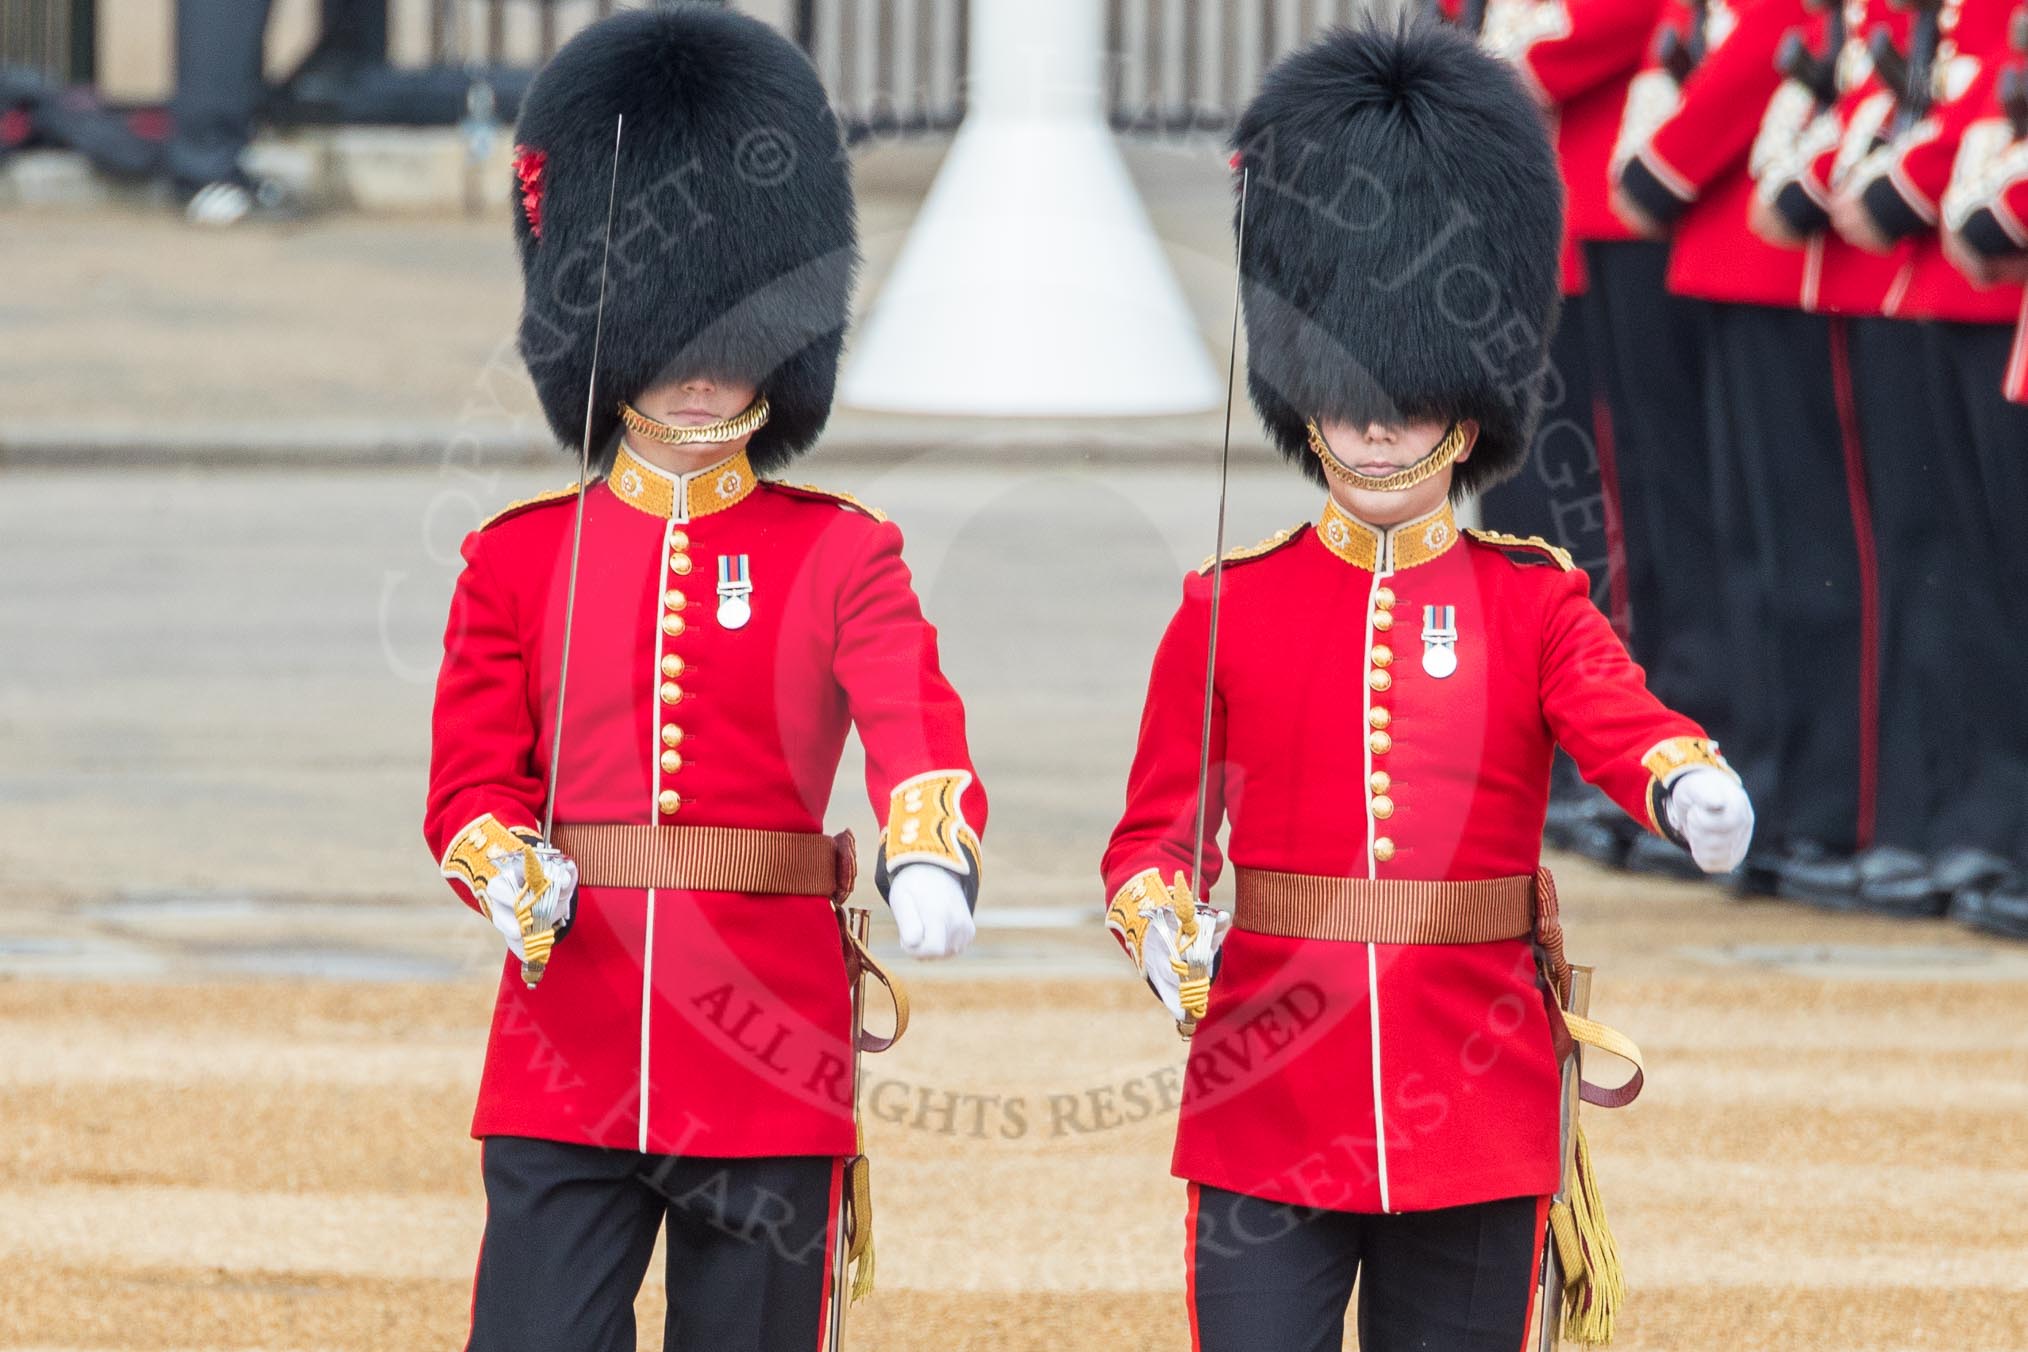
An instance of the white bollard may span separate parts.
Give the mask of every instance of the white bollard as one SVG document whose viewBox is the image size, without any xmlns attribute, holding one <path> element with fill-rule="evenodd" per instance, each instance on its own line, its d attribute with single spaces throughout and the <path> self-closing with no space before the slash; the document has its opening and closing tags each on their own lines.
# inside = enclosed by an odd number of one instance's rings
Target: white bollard
<svg viewBox="0 0 2028 1352">
<path fill-rule="evenodd" d="M 842 403 L 868 410 L 947 415 L 1077 417 L 1157 415 L 1215 408 L 1224 396 L 1183 296 L 1118 152 L 1103 111 L 1103 27 L 1100 0 L 973 0 L 968 112 L 898 259 L 857 335 L 840 385 Z"/>
</svg>

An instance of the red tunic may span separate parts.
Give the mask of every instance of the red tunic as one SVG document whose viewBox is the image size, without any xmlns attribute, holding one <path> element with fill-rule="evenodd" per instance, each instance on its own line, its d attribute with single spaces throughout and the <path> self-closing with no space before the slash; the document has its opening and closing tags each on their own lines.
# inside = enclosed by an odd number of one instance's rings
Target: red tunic
<svg viewBox="0 0 2028 1352">
<path fill-rule="evenodd" d="M 1915 239 L 1908 287 L 1895 299 L 1894 317 L 1994 324 L 2012 323 L 2021 304 L 2020 286 L 1977 287 L 1956 269 L 1944 252 L 1939 231 L 1957 163 L 1981 159 L 1984 147 L 2012 138 L 2004 118 L 1988 118 L 2001 72 L 2014 56 L 2008 41 L 2013 0 L 1965 0 L 1945 11 L 1948 32 L 1938 60 L 1932 105 L 1922 120 L 1888 145 L 1867 156 L 1854 173 L 1854 183 L 1875 216 L 1890 233 Z"/>
<path fill-rule="evenodd" d="M 1512 62 L 1549 113 L 1566 202 L 1563 290 L 1566 295 L 1581 294 L 1586 284 L 1578 242 L 1631 239 L 1633 232 L 1610 211 L 1606 170 L 1631 81 L 1658 17 L 1662 0 L 1495 0 L 1487 6 L 1481 40 L 1490 51 Z"/>
<path fill-rule="evenodd" d="M 1229 822 L 1228 855 L 1239 866 L 1343 878 L 1469 880 L 1531 874 L 1538 867 L 1554 746 L 1565 746 L 1588 778 L 1645 821 L 1656 776 L 1643 760 L 1666 748 L 1704 757 L 1701 729 L 1658 703 L 1566 557 L 1541 545 L 1500 546 L 1460 537 L 1448 509 L 1382 536 L 1328 503 L 1324 519 L 1227 566 L 1218 640 L 1208 822 Z M 1474 945 L 1369 945 L 1282 938 L 1234 929 L 1190 1051 L 1173 1165 L 1179 1177 L 1272 1200 L 1358 1212 L 1421 1210 L 1555 1190 L 1558 1183 L 1558 1069 L 1530 942 L 1521 939 Z M 1156 655 L 1126 804 L 1102 866 L 1109 894 L 1131 885 L 1144 870 L 1190 870 L 1211 579 L 1193 575 Z M 1454 673 L 1440 677 L 1423 669 L 1425 607 L 1451 607 L 1456 632 Z M 1205 884 L 1222 871 L 1220 850 L 1206 842 Z"/>
<path fill-rule="evenodd" d="M 967 753 L 962 703 L 939 670 L 935 633 L 921 613 L 892 523 L 840 497 L 756 480 L 743 456 L 679 480 L 621 451 L 609 479 L 587 490 L 556 806 L 556 822 L 685 825 L 819 832 L 848 729 L 855 726 L 865 747 L 867 788 L 883 821 L 905 781 L 936 774 L 960 787 L 965 865 L 973 870 L 987 806 Z M 586 886 L 538 989 L 525 989 L 515 960 L 505 960 L 472 1130 L 703 1157 L 849 1153 L 856 1147 L 848 1083 L 848 992 L 838 930 L 828 898 Z M 575 497 L 567 491 L 506 512 L 466 538 L 437 693 L 425 836 L 437 857 L 486 813 L 509 827 L 539 828 L 558 694 Z M 891 864 L 911 848 L 889 840 Z"/>
<path fill-rule="evenodd" d="M 1766 110 L 1783 82 L 1774 62 L 1782 37 L 1793 28 L 1819 25 L 1800 0 L 1753 0 L 1740 7 L 1715 6 L 1705 24 L 1707 55 L 1686 79 L 1672 108 L 1667 101 L 1671 78 L 1655 63 L 1637 79 L 1620 152 L 1627 162 L 1619 173 L 1631 194 L 1661 223 L 1676 222 L 1667 282 L 1671 292 L 1703 300 L 1794 307 L 1802 302 L 1807 261 L 1803 253 L 1767 245 L 1749 230 L 1747 214 L 1755 186 L 1747 168 Z M 1671 17 L 1683 32 L 1696 18 L 1689 6 L 1675 3 Z"/>
</svg>

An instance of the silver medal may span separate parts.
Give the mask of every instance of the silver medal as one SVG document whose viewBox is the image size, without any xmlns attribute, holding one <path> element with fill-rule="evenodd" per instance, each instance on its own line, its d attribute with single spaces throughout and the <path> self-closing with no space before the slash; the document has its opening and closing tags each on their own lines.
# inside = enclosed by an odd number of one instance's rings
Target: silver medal
<svg viewBox="0 0 2028 1352">
<path fill-rule="evenodd" d="M 1424 645 L 1421 664 L 1425 673 L 1436 680 L 1446 678 L 1457 672 L 1458 660 L 1455 648 L 1458 636 L 1453 606 L 1425 605 L 1422 636 Z"/>
<path fill-rule="evenodd" d="M 753 589 L 751 580 L 748 555 L 719 555 L 716 618 L 719 625 L 726 630 L 739 630 L 750 621 L 752 614 L 750 598 Z"/>
</svg>

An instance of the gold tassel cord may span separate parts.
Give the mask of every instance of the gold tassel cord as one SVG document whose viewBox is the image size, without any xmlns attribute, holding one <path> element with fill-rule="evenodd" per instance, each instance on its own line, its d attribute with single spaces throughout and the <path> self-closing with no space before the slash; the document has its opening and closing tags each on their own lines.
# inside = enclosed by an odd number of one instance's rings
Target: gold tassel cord
<svg viewBox="0 0 2028 1352">
<path fill-rule="evenodd" d="M 1576 1164 L 1567 1200 L 1552 1205 L 1550 1223 L 1564 1277 L 1563 1332 L 1575 1342 L 1595 1346 L 1612 1342 L 1616 1319 L 1626 1297 L 1623 1269 L 1607 1221 L 1585 1135 L 1580 1127 L 1576 1134 Z"/>
<path fill-rule="evenodd" d="M 870 1183 L 870 1161 L 864 1153 L 863 1128 L 860 1129 L 858 1143 L 860 1152 L 846 1162 L 849 1214 L 847 1259 L 854 1270 L 849 1300 L 854 1303 L 873 1292 L 875 1277 L 875 1259 L 872 1228 L 872 1207 Z"/>
<path fill-rule="evenodd" d="M 523 979 L 531 988 L 539 981 L 548 961 L 555 939 L 554 928 L 537 929 L 533 909 L 551 885 L 541 865 L 538 850 L 532 845 L 524 845 L 521 851 L 524 885 L 516 901 L 516 916 L 523 942 Z"/>
</svg>

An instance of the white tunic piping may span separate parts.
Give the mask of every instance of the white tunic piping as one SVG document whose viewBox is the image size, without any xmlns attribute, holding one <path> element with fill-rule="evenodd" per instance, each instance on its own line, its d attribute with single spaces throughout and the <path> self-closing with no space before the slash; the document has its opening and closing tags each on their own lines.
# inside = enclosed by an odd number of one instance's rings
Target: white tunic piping
<svg viewBox="0 0 2028 1352">
<path fill-rule="evenodd" d="M 1366 744 L 1360 790 L 1364 807 L 1368 880 L 1377 879 L 1377 863 L 1373 851 L 1379 830 L 1372 809 L 1373 794 L 1369 791 L 1373 767 L 1371 710 L 1373 691 L 1369 678 L 1375 632 L 1372 621 L 1378 592 L 1384 581 L 1392 576 L 1393 530 L 1383 530 L 1381 535 L 1364 618 L 1363 660 L 1361 669 L 1363 738 Z M 1381 1018 L 1376 946 L 1368 942 L 1366 950 L 1369 997 L 1373 1108 L 1375 1120 L 1375 1145 L 1381 1210 L 1391 1212 L 1381 1056 Z"/>
</svg>

